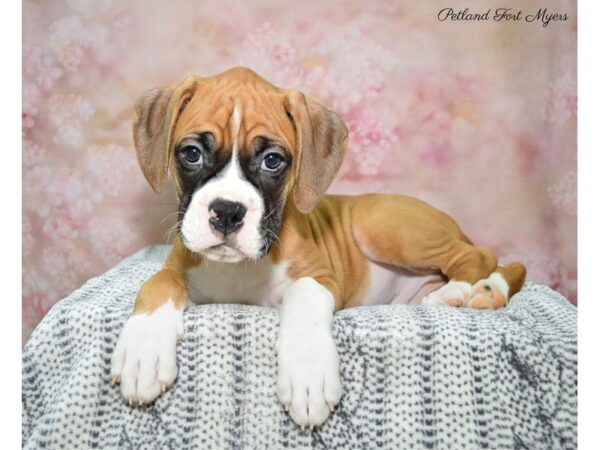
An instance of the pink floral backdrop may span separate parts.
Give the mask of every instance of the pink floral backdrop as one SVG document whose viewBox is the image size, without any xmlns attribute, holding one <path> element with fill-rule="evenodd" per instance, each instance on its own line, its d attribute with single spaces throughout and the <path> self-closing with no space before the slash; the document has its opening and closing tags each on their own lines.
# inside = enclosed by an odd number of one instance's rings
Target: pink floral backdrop
<svg viewBox="0 0 600 450">
<path fill-rule="evenodd" d="M 237 65 L 249 66 L 277 85 L 299 88 L 342 114 L 351 130 L 348 156 L 331 191 L 343 193 L 394 192 L 417 196 L 454 215 L 471 239 L 495 249 L 503 261 L 518 260 L 526 262 L 530 279 L 552 286 L 576 304 L 576 25 L 576 1 L 520 1 L 512 8 L 535 12 L 539 6 L 568 15 L 568 20 L 549 24 L 518 22 L 438 22 L 437 15 L 441 7 L 484 9 L 502 6 L 490 3 L 455 0 L 451 6 L 432 1 L 370 0 L 283 2 L 279 0 L 128 1 L 110 0 L 24 0 L 23 11 L 23 335 L 25 339 L 51 306 L 59 299 L 145 245 L 167 242 L 167 231 L 173 224 L 176 199 L 172 189 L 157 197 L 146 184 L 136 160 L 131 137 L 132 104 L 148 88 L 176 82 L 188 74 L 210 75 Z"/>
</svg>

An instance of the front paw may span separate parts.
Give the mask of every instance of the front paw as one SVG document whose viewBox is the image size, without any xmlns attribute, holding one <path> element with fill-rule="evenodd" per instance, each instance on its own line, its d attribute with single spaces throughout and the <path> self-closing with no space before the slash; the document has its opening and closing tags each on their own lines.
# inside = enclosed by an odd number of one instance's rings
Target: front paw
<svg viewBox="0 0 600 450">
<path fill-rule="evenodd" d="M 327 334 L 318 335 L 292 335 L 280 339 L 278 350 L 278 370 L 277 395 L 292 419 L 297 424 L 303 429 L 307 426 L 311 429 L 324 423 L 339 402 L 342 394 L 342 390 L 339 369 L 339 358 L 335 344 L 331 336 Z"/>
<path fill-rule="evenodd" d="M 163 392 L 172 385 L 177 375 L 176 350 L 177 340 L 183 336 L 183 313 L 174 308 L 171 301 L 149 314 L 135 314 L 128 319 L 122 331 L 112 357 L 111 368 L 111 375 L 113 382 L 120 382 L 122 395 L 131 406 L 134 402 L 140 405 L 152 402 Z"/>
</svg>

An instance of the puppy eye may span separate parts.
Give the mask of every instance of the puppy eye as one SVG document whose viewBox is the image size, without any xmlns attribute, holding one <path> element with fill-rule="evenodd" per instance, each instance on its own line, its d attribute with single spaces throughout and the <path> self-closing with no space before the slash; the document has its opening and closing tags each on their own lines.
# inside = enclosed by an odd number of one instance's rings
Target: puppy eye
<svg viewBox="0 0 600 450">
<path fill-rule="evenodd" d="M 191 165 L 198 165 L 202 164 L 202 153 L 199 147 L 191 145 L 187 145 L 181 149 L 179 153 L 181 158 L 186 162 Z"/>
<path fill-rule="evenodd" d="M 261 169 L 271 172 L 274 172 L 281 168 L 285 163 L 283 156 L 278 153 L 271 152 L 264 157 L 261 165 Z"/>
</svg>

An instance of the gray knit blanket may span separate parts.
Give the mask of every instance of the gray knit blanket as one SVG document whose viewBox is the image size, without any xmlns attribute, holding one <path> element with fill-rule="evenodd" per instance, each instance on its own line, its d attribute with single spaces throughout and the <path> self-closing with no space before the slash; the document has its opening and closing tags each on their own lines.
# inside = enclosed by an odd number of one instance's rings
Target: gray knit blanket
<svg viewBox="0 0 600 450">
<path fill-rule="evenodd" d="M 577 445 L 577 351 L 576 308 L 550 288 L 530 283 L 499 312 L 409 305 L 388 305 L 348 309 L 335 315 L 333 334 L 339 350 L 344 394 L 338 409 L 324 425 L 314 432 L 300 431 L 283 410 L 276 396 L 276 361 L 277 311 L 261 307 L 237 305 L 191 306 L 185 313 L 185 336 L 178 346 L 179 375 L 174 386 L 150 406 L 128 407 L 116 387 L 110 385 L 110 358 L 123 324 L 129 315 L 140 284 L 160 269 L 169 247 L 163 246 L 144 249 L 57 303 L 38 326 L 23 350 L 23 446 L 28 449 L 262 449 L 422 449 L 575 449 Z"/>
</svg>

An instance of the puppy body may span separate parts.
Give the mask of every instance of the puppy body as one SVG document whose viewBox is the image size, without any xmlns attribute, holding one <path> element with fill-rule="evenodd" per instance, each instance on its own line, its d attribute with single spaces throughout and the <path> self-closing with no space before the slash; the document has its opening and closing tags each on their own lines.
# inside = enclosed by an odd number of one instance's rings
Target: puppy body
<svg viewBox="0 0 600 450">
<path fill-rule="evenodd" d="M 349 307 L 388 303 L 394 299 L 397 303 L 420 303 L 422 299 L 445 283 L 453 268 L 460 269 L 462 259 L 474 258 L 483 260 L 483 267 L 460 275 L 460 280 L 473 284 L 486 278 L 498 269 L 507 283 L 517 287 L 522 281 L 522 271 L 498 268 L 495 259 L 489 250 L 472 246 L 451 218 L 426 204 L 410 197 L 395 195 L 370 194 L 361 196 L 325 196 L 313 211 L 307 214 L 300 214 L 291 202 L 285 212 L 279 236 L 279 242 L 265 258 L 252 262 L 224 263 L 207 260 L 185 272 L 190 300 L 195 303 L 227 302 L 255 304 L 265 306 L 278 306 L 286 289 L 299 277 L 311 277 L 328 289 L 334 296 L 336 310 Z M 492 290 L 506 288 L 492 279 L 489 283 Z M 464 302 L 453 306 L 463 306 L 468 298 L 452 298 Z M 486 308 L 495 309 L 497 305 L 490 303 Z M 411 226 L 400 227 L 401 222 Z"/>
<path fill-rule="evenodd" d="M 296 91 L 278 89 L 248 69 L 238 68 L 210 78 L 189 77 L 178 85 L 148 91 L 136 105 L 134 138 L 142 170 L 152 187 L 159 192 L 164 187 L 168 171 L 173 175 L 180 202 L 178 236 L 163 269 L 142 286 L 131 318 L 125 325 L 112 359 L 113 381 L 120 381 L 123 395 L 131 403 L 152 401 L 176 379 L 175 341 L 181 337 L 183 312 L 186 303 L 241 302 L 280 308 L 277 395 L 294 421 L 303 427 L 323 424 L 342 396 L 339 359 L 330 329 L 334 311 L 344 308 L 396 301 L 490 309 L 500 308 L 522 287 L 526 269 L 518 262 L 501 268 L 490 249 L 474 246 L 449 216 L 414 198 L 397 195 L 371 194 L 353 197 L 324 195 L 340 166 L 346 146 L 347 130 L 339 116 Z"/>
<path fill-rule="evenodd" d="M 353 306 L 388 303 L 394 299 L 399 303 L 418 303 L 424 295 L 443 284 L 443 275 L 435 271 L 419 273 L 407 269 L 378 262 L 373 256 L 369 260 L 366 242 L 363 250 L 353 234 L 352 209 L 358 203 L 364 202 L 369 207 L 378 196 L 347 197 L 343 196 L 325 196 L 314 211 L 304 216 L 297 211 L 285 213 L 279 238 L 281 242 L 274 246 L 269 255 L 257 261 L 243 261 L 233 264 L 205 260 L 186 271 L 185 276 L 191 301 L 195 303 L 243 303 L 275 307 L 279 306 L 285 291 L 295 280 L 304 276 L 313 278 L 334 293 L 336 310 Z"/>
</svg>

